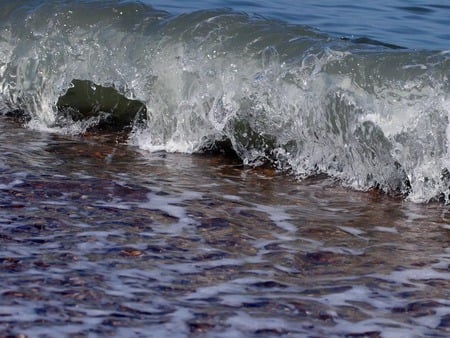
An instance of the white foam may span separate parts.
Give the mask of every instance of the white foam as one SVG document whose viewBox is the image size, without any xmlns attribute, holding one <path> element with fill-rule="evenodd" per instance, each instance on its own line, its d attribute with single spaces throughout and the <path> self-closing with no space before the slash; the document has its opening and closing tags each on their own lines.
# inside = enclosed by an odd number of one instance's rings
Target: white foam
<svg viewBox="0 0 450 338">
<path fill-rule="evenodd" d="M 252 316 L 242 311 L 238 311 L 235 315 L 228 318 L 226 322 L 234 328 L 238 330 L 244 334 L 247 332 L 252 333 L 258 330 L 271 330 L 269 329 L 277 330 L 281 328 L 290 327 L 290 328 L 298 326 L 291 322 L 281 319 L 268 317 L 260 318 Z"/>
<path fill-rule="evenodd" d="M 424 268 L 422 269 L 407 269 L 399 271 L 392 271 L 389 275 L 375 274 L 374 273 L 373 277 L 401 284 L 412 284 L 417 286 L 422 287 L 422 284 L 415 282 L 437 279 L 450 280 L 450 272 L 439 271 L 429 268 Z"/>
<path fill-rule="evenodd" d="M 359 238 L 365 238 L 361 236 L 361 235 L 365 233 L 365 232 L 359 229 L 353 227 L 345 226 L 338 226 L 339 229 L 343 230 L 343 231 L 352 235 Z"/>
<path fill-rule="evenodd" d="M 398 230 L 394 227 L 387 227 L 379 226 L 375 226 L 373 229 L 377 231 L 391 233 L 398 233 Z"/>
<path fill-rule="evenodd" d="M 13 188 L 18 185 L 20 185 L 24 183 L 24 181 L 20 179 L 14 179 L 14 180 L 6 184 L 0 184 L 0 190 L 8 190 Z"/>
<path fill-rule="evenodd" d="M 255 208 L 260 211 L 266 213 L 269 217 L 275 224 L 278 227 L 288 232 L 297 232 L 297 227 L 289 221 L 292 217 L 287 213 L 284 206 L 280 205 L 276 205 L 272 206 L 259 204 L 254 204 Z"/>
</svg>

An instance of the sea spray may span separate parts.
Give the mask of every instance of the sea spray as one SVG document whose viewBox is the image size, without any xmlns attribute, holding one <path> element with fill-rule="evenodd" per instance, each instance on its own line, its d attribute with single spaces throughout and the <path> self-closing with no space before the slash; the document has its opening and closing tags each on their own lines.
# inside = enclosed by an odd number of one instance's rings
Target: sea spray
<svg viewBox="0 0 450 338">
<path fill-rule="evenodd" d="M 338 39 L 304 26 L 292 25 L 227 10 L 203 11 L 174 16 L 139 3 L 112 1 L 79 2 L 67 0 L 32 6 L 33 1 L 1 1 L 0 28 L 0 107 L 3 113 L 20 111 L 28 115 L 28 126 L 68 133 L 80 133 L 114 115 L 126 116 L 123 128 L 131 130 L 129 142 L 144 149 L 189 152 L 201 151 L 225 140 L 246 165 L 257 165 L 268 162 L 301 178 L 319 174 L 329 175 L 356 189 L 367 190 L 372 188 L 420 202 L 438 198 L 448 200 L 448 128 L 449 54 L 445 52 L 417 51 L 397 48 L 377 41 Z M 145 116 L 137 118 L 138 111 L 119 105 L 109 106 L 93 95 L 86 111 L 94 114 L 86 117 L 75 103 L 70 106 L 57 103 L 79 82 L 92 84 L 92 88 L 110 88 L 113 94 L 142 105 Z M 75 97 L 84 95 L 75 90 Z"/>
</svg>

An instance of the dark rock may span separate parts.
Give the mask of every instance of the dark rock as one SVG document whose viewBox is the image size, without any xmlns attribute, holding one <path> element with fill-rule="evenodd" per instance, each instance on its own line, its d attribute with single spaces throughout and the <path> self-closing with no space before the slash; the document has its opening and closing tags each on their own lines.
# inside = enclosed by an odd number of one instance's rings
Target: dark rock
<svg viewBox="0 0 450 338">
<path fill-rule="evenodd" d="M 98 117 L 100 122 L 91 128 L 98 130 L 119 131 L 132 128 L 133 123 L 144 122 L 147 110 L 145 105 L 141 101 L 128 99 L 116 89 L 112 87 L 101 86 L 87 80 L 80 80 L 74 79 L 72 82 L 72 87 L 67 90 L 67 92 L 58 99 L 56 106 L 58 110 L 58 124 L 70 123 L 70 120 L 77 121 L 88 119 L 94 117 Z"/>
</svg>

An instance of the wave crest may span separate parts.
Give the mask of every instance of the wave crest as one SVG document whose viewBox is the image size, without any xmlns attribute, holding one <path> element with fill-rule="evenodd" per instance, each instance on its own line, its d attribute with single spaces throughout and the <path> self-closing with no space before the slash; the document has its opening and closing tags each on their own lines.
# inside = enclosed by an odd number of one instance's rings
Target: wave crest
<svg viewBox="0 0 450 338">
<path fill-rule="evenodd" d="M 4 10 L 0 17 L 0 111 L 27 111 L 32 125 L 72 132 L 78 120 L 87 119 L 89 126 L 104 122 L 103 116 L 112 116 L 113 125 L 131 129 L 129 142 L 150 150 L 196 152 L 223 142 L 230 144 L 246 165 L 256 165 L 268 161 L 279 168 L 303 177 L 325 173 L 354 188 L 366 190 L 374 187 L 391 194 L 406 196 L 415 201 L 427 201 L 434 198 L 448 198 L 450 156 L 447 142 L 449 135 L 449 54 L 398 49 L 369 39 L 354 41 L 336 39 L 306 27 L 284 24 L 226 10 L 204 11 L 175 16 L 138 3 L 114 1 L 90 2 L 60 1 L 34 6 L 35 2 L 25 0 L 14 2 L 2 0 L 0 4 Z M 75 104 L 61 103 L 77 80 L 91 87 L 90 105 L 84 110 Z M 61 124 L 61 110 L 75 114 Z M 105 94 L 91 94 L 97 90 Z"/>
</svg>

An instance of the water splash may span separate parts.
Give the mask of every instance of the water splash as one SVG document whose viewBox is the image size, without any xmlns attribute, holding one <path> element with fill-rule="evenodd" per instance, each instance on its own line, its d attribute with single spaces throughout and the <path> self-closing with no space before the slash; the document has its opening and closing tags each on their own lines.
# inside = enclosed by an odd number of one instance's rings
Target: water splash
<svg viewBox="0 0 450 338">
<path fill-rule="evenodd" d="M 448 127 L 449 113 L 448 89 L 449 53 L 394 49 L 389 45 L 369 40 L 355 41 L 336 39 L 306 27 L 283 24 L 227 10 L 203 11 L 175 16 L 138 3 L 117 1 L 80 3 L 69 0 L 43 4 L 32 8 L 28 0 L 17 2 L 2 1 L 0 32 L 0 106 L 1 112 L 20 111 L 29 114 L 28 126 L 68 133 L 84 132 L 116 113 L 125 117 L 131 127 L 129 142 L 144 149 L 189 152 L 203 151 L 222 141 L 227 141 L 246 165 L 257 165 L 268 162 L 301 178 L 323 173 L 336 178 L 348 186 L 364 190 L 375 188 L 393 195 L 406 196 L 413 201 L 422 202 L 437 198 L 448 199 L 449 175 Z M 112 107 L 94 100 L 91 105 L 94 116 L 61 120 L 60 100 L 70 89 L 75 81 L 88 81 L 94 88 L 109 88 L 124 99 L 141 102 L 146 111 L 145 118 L 136 119 L 137 111 L 128 108 Z"/>
</svg>

